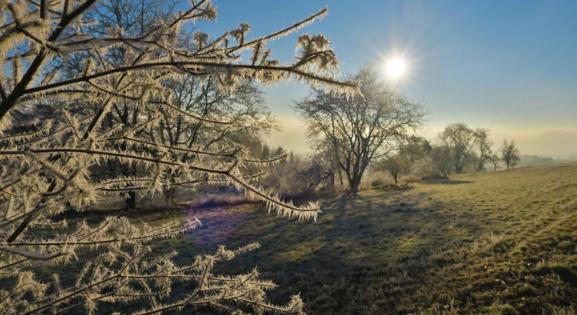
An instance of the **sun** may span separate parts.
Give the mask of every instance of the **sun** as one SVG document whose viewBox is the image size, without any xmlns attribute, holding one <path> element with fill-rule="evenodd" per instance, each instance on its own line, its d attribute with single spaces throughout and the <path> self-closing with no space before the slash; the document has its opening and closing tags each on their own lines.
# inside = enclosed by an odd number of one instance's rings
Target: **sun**
<svg viewBox="0 0 577 315">
<path fill-rule="evenodd" d="M 406 74 L 407 70 L 407 64 L 404 58 L 400 57 L 394 57 L 392 58 L 391 58 L 386 61 L 384 71 L 385 69 L 385 75 L 389 78 L 394 80 L 398 80 L 400 79 Z"/>
</svg>

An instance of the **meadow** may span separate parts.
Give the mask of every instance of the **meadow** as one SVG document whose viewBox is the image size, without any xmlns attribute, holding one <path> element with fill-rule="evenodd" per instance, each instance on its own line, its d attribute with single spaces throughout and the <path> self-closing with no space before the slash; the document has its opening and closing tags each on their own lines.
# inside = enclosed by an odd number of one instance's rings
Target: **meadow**
<svg viewBox="0 0 577 315">
<path fill-rule="evenodd" d="M 167 241 L 156 250 L 177 249 L 181 262 L 190 259 L 200 252 L 210 252 L 222 244 L 233 248 L 252 240 L 261 243 L 263 248 L 236 259 L 234 264 L 226 264 L 220 267 L 223 272 L 246 272 L 256 266 L 263 275 L 280 286 L 272 292 L 273 301 L 281 302 L 290 294 L 301 293 L 310 314 L 456 313 L 533 314 L 570 314 L 577 305 L 577 164 L 560 165 L 454 176 L 450 180 L 414 184 L 410 190 L 391 192 L 374 189 L 362 192 L 358 196 L 334 198 L 323 202 L 323 213 L 316 223 L 304 223 L 268 214 L 260 206 L 252 204 L 239 206 L 190 209 L 173 215 L 196 216 L 204 223 L 199 229 L 180 238 Z M 151 222 L 167 220 L 166 216 L 151 214 L 137 219 Z"/>
</svg>

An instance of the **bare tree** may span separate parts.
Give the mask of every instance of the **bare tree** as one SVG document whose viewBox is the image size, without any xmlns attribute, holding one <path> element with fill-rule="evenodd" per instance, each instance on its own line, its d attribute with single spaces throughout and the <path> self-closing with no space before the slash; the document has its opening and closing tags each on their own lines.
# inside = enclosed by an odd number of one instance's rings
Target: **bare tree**
<svg viewBox="0 0 577 315">
<path fill-rule="evenodd" d="M 491 143 L 488 138 L 489 132 L 487 129 L 478 128 L 474 130 L 474 142 L 477 148 L 478 156 L 477 170 L 480 171 L 484 170 L 486 162 L 490 161 L 492 154 Z"/>
<path fill-rule="evenodd" d="M 281 215 L 315 220 L 320 209 L 315 202 L 298 207 L 262 191 L 254 180 L 256 174 L 249 172 L 248 163 L 266 167 L 270 161 L 258 160 L 226 141 L 184 143 L 159 139 L 180 119 L 187 128 L 201 123 L 218 140 L 228 125 L 234 130 L 241 122 L 217 111 L 207 114 L 179 109 L 181 100 L 170 84 L 192 77 L 202 82 L 216 82 L 218 90 L 232 93 L 248 80 L 270 83 L 293 77 L 311 84 L 351 93 L 354 85 L 337 81 L 330 76 L 338 63 L 324 36 L 299 36 L 296 60 L 286 66 L 273 59 L 265 44 L 308 24 L 326 13 L 326 9 L 275 33 L 253 39 L 247 39 L 249 27 L 245 24 L 214 38 L 200 32 L 186 34 L 192 29 L 188 23 L 215 19 L 216 11 L 208 0 L 194 0 L 187 6 L 176 6 L 153 23 L 142 17 L 133 25 L 114 12 L 125 2 L 100 0 L 0 1 L 0 164 L 0 279 L 12 287 L 0 292 L 0 308 L 7 313 L 20 314 L 47 312 L 92 312 L 104 302 L 117 306 L 131 301 L 142 306 L 141 314 L 159 313 L 188 306 L 217 308 L 229 312 L 244 310 L 302 313 L 302 301 L 295 295 L 285 307 L 266 302 L 266 292 L 273 284 L 261 280 L 256 270 L 245 275 L 221 276 L 214 274 L 214 265 L 259 246 L 252 245 L 233 251 L 220 248 L 215 254 L 200 256 L 192 263 L 180 267 L 173 262 L 174 253 L 150 257 L 151 247 L 158 238 L 174 236 L 199 225 L 196 219 L 159 226 L 135 225 L 124 218 L 109 218 L 99 223 L 54 221 L 55 217 L 71 206 L 81 211 L 112 194 L 134 191 L 151 194 L 176 186 L 210 182 L 228 183 L 263 201 Z M 76 279 L 60 282 L 58 271 L 50 281 L 34 272 L 46 262 L 55 265 L 73 262 L 78 271 Z M 116 161 L 127 167 L 139 169 L 139 173 L 102 178 L 93 171 L 109 161 Z M 19 116 L 33 117 L 42 104 L 62 104 L 50 119 L 19 120 Z M 170 294 L 175 281 L 190 281 L 195 289 L 180 295 Z M 123 118 L 116 124 L 108 123 L 114 113 Z"/>
<path fill-rule="evenodd" d="M 324 188 L 325 192 L 331 194 L 343 189 L 345 185 L 342 172 L 338 164 L 338 158 L 334 153 L 334 149 L 332 145 L 326 141 L 317 145 L 316 151 L 310 158 L 314 168 L 316 168 L 318 173 L 317 179 L 322 183 L 324 182 Z"/>
<path fill-rule="evenodd" d="M 410 174 L 414 171 L 414 167 L 419 165 L 422 160 L 429 157 L 433 148 L 427 139 L 415 135 L 411 135 L 402 140 L 399 146 L 398 151 L 395 155 L 390 156 L 377 162 L 377 167 L 388 172 L 393 178 L 395 184 L 398 184 L 399 178 L 402 176 Z"/>
<path fill-rule="evenodd" d="M 490 158 L 490 160 L 493 166 L 493 171 L 497 171 L 498 167 L 499 167 L 499 163 L 500 159 L 498 155 L 494 153 L 493 153 Z"/>
<path fill-rule="evenodd" d="M 377 163 L 378 168 L 380 168 L 388 172 L 394 180 L 394 184 L 397 185 L 400 177 L 408 173 L 411 165 L 409 160 L 408 160 L 403 156 L 399 154 L 393 155 L 395 156 L 388 157 Z"/>
<path fill-rule="evenodd" d="M 445 129 L 440 135 L 442 142 L 451 149 L 453 168 L 456 173 L 463 173 L 467 165 L 473 158 L 473 149 L 475 134 L 473 130 L 463 123 L 458 123 L 447 126 Z"/>
<path fill-rule="evenodd" d="M 507 169 L 514 167 L 520 162 L 519 151 L 514 141 L 512 141 L 508 142 L 506 139 L 501 150 L 501 158 L 503 162 L 504 162 Z"/>
<path fill-rule="evenodd" d="M 449 147 L 445 145 L 438 146 L 434 146 L 431 152 L 431 159 L 433 171 L 433 176 L 436 177 L 447 179 L 452 172 L 454 167 L 453 160 L 453 150 Z"/>
<path fill-rule="evenodd" d="M 220 87 L 218 76 L 210 74 L 202 78 L 190 74 L 163 81 L 163 87 L 171 92 L 174 97 L 171 104 L 173 111 L 163 111 L 155 128 L 145 128 L 137 133 L 139 137 L 142 137 L 153 143 L 160 143 L 166 146 L 185 146 L 189 149 L 195 147 L 211 150 L 216 144 L 228 152 L 241 149 L 242 145 L 233 138 L 250 133 L 252 137 L 259 137 L 270 128 L 272 119 L 264 107 L 262 98 L 254 83 L 242 80 L 234 89 L 226 91 Z M 129 34 L 133 37 L 143 37 L 154 25 L 155 21 L 166 19 L 170 12 L 174 10 L 174 4 L 158 2 L 154 0 L 107 0 L 100 9 L 90 15 L 101 22 L 100 27 L 92 26 L 93 31 L 104 32 L 111 27 L 121 27 L 125 35 Z M 121 102 L 114 100 L 111 109 L 102 122 L 111 126 L 119 124 L 130 126 L 136 125 L 142 115 L 146 116 L 152 114 L 138 104 L 126 100 Z M 108 160 L 107 169 L 109 177 L 122 176 L 142 176 L 142 171 L 134 166 L 130 167 L 118 161 Z M 167 204 L 171 205 L 174 196 L 179 188 L 191 188 L 184 184 L 174 185 L 179 174 L 165 174 L 173 185 L 163 189 Z M 191 121 L 184 118 L 183 113 L 207 118 L 214 117 L 229 122 L 226 124 L 208 124 L 204 121 Z M 135 208 L 137 191 L 130 190 L 121 192 L 127 196 L 126 201 L 127 208 Z M 125 51 L 111 53 L 111 62 L 121 65 L 125 58 Z M 185 37 L 181 42 L 184 48 L 195 49 L 195 41 Z M 78 58 L 69 63 L 68 68 L 81 69 L 82 58 Z M 118 146 L 124 150 L 127 144 L 122 143 Z M 134 142 L 132 138 L 125 138 L 128 142 Z M 140 140 L 138 144 L 145 144 Z"/>
<path fill-rule="evenodd" d="M 430 143 L 427 139 L 417 136 L 413 135 L 408 137 L 404 140 L 400 146 L 399 150 L 399 154 L 403 156 L 412 164 L 421 159 L 427 156 L 431 153 L 432 147 Z"/>
<path fill-rule="evenodd" d="M 310 137 L 329 142 L 332 147 L 340 169 L 346 174 L 351 193 L 356 193 L 359 189 L 363 174 L 371 162 L 390 153 L 398 147 L 399 141 L 405 137 L 420 124 L 423 115 L 419 106 L 387 90 L 385 86 L 380 83 L 375 73 L 364 69 L 353 79 L 358 82 L 361 95 L 349 97 L 319 90 L 314 90 L 313 94 L 297 104 L 296 109 L 304 118 L 308 125 Z"/>
</svg>

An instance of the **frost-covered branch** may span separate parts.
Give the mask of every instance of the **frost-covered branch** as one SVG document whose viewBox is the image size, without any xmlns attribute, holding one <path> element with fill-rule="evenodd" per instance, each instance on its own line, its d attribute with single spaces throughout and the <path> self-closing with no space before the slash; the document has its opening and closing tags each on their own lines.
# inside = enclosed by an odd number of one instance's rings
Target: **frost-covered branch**
<svg viewBox="0 0 577 315">
<path fill-rule="evenodd" d="M 258 179 L 270 165 L 284 158 L 280 156 L 262 160 L 251 155 L 250 140 L 259 140 L 276 124 L 264 106 L 257 84 L 268 84 L 291 78 L 333 91 L 352 93 L 356 88 L 350 83 L 336 80 L 337 61 L 328 41 L 321 35 L 303 35 L 298 38 L 295 60 L 284 65 L 274 59 L 266 43 L 296 31 L 327 13 L 326 9 L 271 34 L 249 39 L 249 26 L 245 24 L 213 38 L 199 31 L 194 23 L 201 20 L 214 21 L 216 10 L 209 0 L 193 0 L 187 5 L 174 5 L 157 0 L 0 0 L 0 173 L 0 302 L 0 310 L 14 314 L 75 311 L 92 313 L 105 303 L 134 310 L 133 304 L 142 304 L 142 312 L 157 313 L 167 310 L 195 307 L 217 308 L 226 312 L 240 311 L 294 313 L 303 313 L 302 300 L 295 295 L 286 306 L 273 305 L 266 300 L 266 291 L 275 285 L 260 279 L 258 272 L 226 277 L 214 274 L 214 265 L 259 247 L 253 244 L 235 251 L 220 248 L 214 255 L 199 255 L 191 265 L 177 266 L 174 262 L 175 253 L 150 255 L 160 239 L 176 237 L 195 228 L 200 222 L 194 220 L 153 227 L 124 218 L 110 217 L 91 224 L 63 214 L 95 209 L 105 201 L 122 197 L 135 203 L 136 197 L 166 195 L 215 183 L 232 185 L 279 214 L 304 220 L 316 218 L 320 210 L 317 203 L 297 206 L 259 188 Z M 51 279 L 37 270 L 46 263 L 61 266 Z M 172 294 L 172 290 L 183 282 L 191 283 L 194 289 L 184 296 Z"/>
</svg>

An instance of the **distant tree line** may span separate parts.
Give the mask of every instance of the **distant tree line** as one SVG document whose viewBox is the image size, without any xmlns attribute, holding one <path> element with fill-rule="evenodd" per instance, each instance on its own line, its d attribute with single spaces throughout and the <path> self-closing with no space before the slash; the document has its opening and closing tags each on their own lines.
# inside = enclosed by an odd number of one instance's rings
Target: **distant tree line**
<svg viewBox="0 0 577 315">
<path fill-rule="evenodd" d="M 438 180 L 448 179 L 451 175 L 472 172 L 496 171 L 502 168 L 509 169 L 518 166 L 520 159 L 520 153 L 514 141 L 505 140 L 500 148 L 495 148 L 489 140 L 489 129 L 473 129 L 463 123 L 449 124 L 438 136 L 436 142 L 413 134 L 399 138 L 395 148 L 386 155 L 369 161 L 369 165 L 362 175 L 373 173 L 384 173 L 389 177 L 392 185 L 400 185 L 402 179 L 419 180 Z M 264 143 L 254 151 L 264 160 L 273 156 L 287 156 L 278 161 L 263 178 L 261 182 L 265 188 L 290 198 L 309 197 L 321 194 L 330 194 L 341 191 L 348 192 L 358 191 L 360 186 L 352 190 L 345 170 L 338 165 L 338 157 L 326 142 L 319 142 L 315 152 L 305 157 L 289 153 L 281 147 L 272 150 Z M 383 184 L 384 180 L 377 178 L 374 183 Z"/>
<path fill-rule="evenodd" d="M 507 169 L 517 166 L 520 160 L 519 151 L 514 141 L 505 140 L 501 148 L 495 149 L 493 144 L 489 139 L 489 130 L 481 128 L 472 128 L 463 123 L 450 124 L 440 133 L 435 142 L 416 135 L 415 132 L 422 123 L 423 111 L 419 105 L 393 92 L 378 79 L 378 74 L 368 69 L 362 69 L 351 80 L 357 81 L 361 93 L 352 97 L 313 89 L 311 95 L 298 102 L 295 108 L 307 124 L 309 137 L 314 145 L 315 154 L 308 159 L 302 160 L 291 156 L 287 164 L 305 163 L 309 165 L 291 166 L 285 172 L 303 172 L 298 176 L 294 174 L 278 174 L 285 184 L 267 182 L 279 191 L 291 191 L 290 196 L 297 192 L 293 189 L 284 189 L 280 186 L 288 187 L 289 178 L 298 177 L 297 183 L 306 183 L 311 186 L 302 188 L 310 193 L 310 187 L 317 185 L 325 191 L 345 190 L 354 193 L 360 190 L 364 175 L 371 172 L 385 172 L 389 174 L 394 184 L 398 185 L 401 178 L 411 175 L 420 179 L 447 179 L 450 175 L 476 171 L 497 170 L 503 165 Z"/>
<path fill-rule="evenodd" d="M 507 169 L 517 166 L 520 161 L 519 151 L 514 141 L 505 140 L 503 146 L 497 151 L 493 149 L 493 145 L 489 140 L 489 130 L 479 128 L 473 129 L 463 123 L 455 123 L 447 126 L 438 136 L 438 141 L 434 143 L 422 137 L 412 136 L 404 139 L 396 153 L 376 162 L 376 168 L 388 172 L 396 184 L 401 176 L 413 175 L 423 179 L 447 179 L 450 175 L 471 172 L 487 171 L 489 167 L 494 171 L 498 170 L 501 164 Z"/>
</svg>

